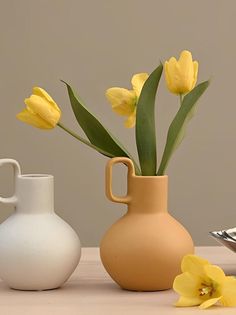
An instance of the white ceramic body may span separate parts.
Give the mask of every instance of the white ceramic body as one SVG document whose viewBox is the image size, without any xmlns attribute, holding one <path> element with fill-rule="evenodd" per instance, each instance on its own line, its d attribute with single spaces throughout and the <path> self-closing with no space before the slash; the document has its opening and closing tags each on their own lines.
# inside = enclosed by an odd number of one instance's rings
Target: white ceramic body
<svg viewBox="0 0 236 315">
<path fill-rule="evenodd" d="M 15 204 L 15 212 L 6 220 L 0 226 L 0 276 L 6 283 L 11 288 L 23 290 L 44 290 L 58 288 L 68 279 L 75 269 L 79 262 L 81 251 L 79 238 L 72 228 L 54 212 L 54 207 L 53 176 L 49 175 L 21 175 L 19 170 L 17 171 L 18 166 L 16 166 L 16 188 L 15 195 L 10 198 L 0 198 L 1 202 L 9 203 L 10 202 Z"/>
</svg>

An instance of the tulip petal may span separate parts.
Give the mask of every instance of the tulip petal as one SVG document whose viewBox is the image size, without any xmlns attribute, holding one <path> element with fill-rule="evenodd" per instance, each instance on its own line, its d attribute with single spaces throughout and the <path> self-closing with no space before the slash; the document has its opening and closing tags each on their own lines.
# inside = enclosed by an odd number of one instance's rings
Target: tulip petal
<svg viewBox="0 0 236 315">
<path fill-rule="evenodd" d="M 194 61 L 193 63 L 194 73 L 194 77 L 193 79 L 192 90 L 195 86 L 197 81 L 198 71 L 198 66 L 199 66 L 197 61 Z"/>
<path fill-rule="evenodd" d="M 181 296 L 177 302 L 176 301 L 175 306 L 182 307 L 187 307 L 200 305 L 202 303 L 202 299 L 201 298 L 196 296 L 197 297 L 187 297 Z"/>
<path fill-rule="evenodd" d="M 172 57 L 171 57 L 168 62 L 165 62 L 165 74 L 167 86 L 171 93 L 179 94 L 179 71 L 176 58 Z"/>
<path fill-rule="evenodd" d="M 28 110 L 29 109 L 24 109 L 22 112 L 18 113 L 16 117 L 23 122 L 38 128 L 43 129 L 52 129 L 53 127 L 45 121 L 39 116 L 33 112 Z"/>
<path fill-rule="evenodd" d="M 185 50 L 181 52 L 180 57 L 178 61 L 179 65 L 180 63 L 181 68 L 185 69 L 190 67 L 191 66 L 193 61 L 192 60 L 192 56 L 191 52 L 190 52 L 186 50 Z"/>
<path fill-rule="evenodd" d="M 135 91 L 137 97 L 138 99 L 140 95 L 144 84 L 148 77 L 149 76 L 148 73 L 138 73 L 140 74 L 135 74 L 132 78 L 131 82 L 133 87 L 134 92 Z"/>
<path fill-rule="evenodd" d="M 204 266 L 209 264 L 209 262 L 205 259 L 202 258 L 195 255 L 185 255 L 183 259 L 181 264 L 181 268 L 182 272 L 189 272 L 194 275 L 202 277 L 205 276 Z"/>
<path fill-rule="evenodd" d="M 169 73 L 170 75 L 175 73 L 176 72 L 176 68 L 178 63 L 175 57 L 171 57 L 168 62 L 168 67 Z"/>
<path fill-rule="evenodd" d="M 225 306 L 236 306 L 236 279 L 231 277 L 226 277 L 226 280 L 222 286 L 222 296 L 221 303 Z"/>
<path fill-rule="evenodd" d="M 135 92 L 122 88 L 112 87 L 114 88 L 109 88 L 106 92 L 106 96 L 109 102 L 111 103 L 113 111 L 122 116 L 129 116 L 134 112 L 137 100 Z"/>
<path fill-rule="evenodd" d="M 198 277 L 188 272 L 184 272 L 176 277 L 173 284 L 173 289 L 180 295 L 186 297 L 191 297 L 198 296 L 199 294 L 199 289 L 201 285 L 201 278 Z"/>
<path fill-rule="evenodd" d="M 219 297 L 213 298 L 205 301 L 201 304 L 200 304 L 199 308 L 201 309 L 205 309 L 217 303 L 221 298 L 221 296 Z"/>
<path fill-rule="evenodd" d="M 193 88 L 194 76 L 194 68 L 193 66 L 192 55 L 189 51 L 185 50 L 183 51 L 182 51 L 178 62 L 180 70 L 182 86 L 181 85 L 182 93 L 184 93 L 189 91 Z"/>
<path fill-rule="evenodd" d="M 39 87 L 34 87 L 33 90 L 33 94 L 41 97 L 46 99 L 47 101 L 51 103 L 51 104 L 55 109 L 60 110 L 56 103 L 55 102 L 49 94 L 43 89 Z"/>
<path fill-rule="evenodd" d="M 210 279 L 219 284 L 224 282 L 224 281 L 226 277 L 224 272 L 220 267 L 213 265 L 208 264 L 210 265 L 205 265 L 204 268 L 206 274 Z"/>
<path fill-rule="evenodd" d="M 49 124 L 54 128 L 58 122 L 60 118 L 61 114 L 61 112 L 59 108 L 57 109 L 49 103 L 46 99 L 41 97 L 37 95 L 31 95 L 30 98 L 25 99 L 25 103 L 30 110 L 38 115 Z"/>
<path fill-rule="evenodd" d="M 136 110 L 125 120 L 125 124 L 124 122 L 126 128 L 131 128 L 135 126 L 136 120 Z"/>
</svg>

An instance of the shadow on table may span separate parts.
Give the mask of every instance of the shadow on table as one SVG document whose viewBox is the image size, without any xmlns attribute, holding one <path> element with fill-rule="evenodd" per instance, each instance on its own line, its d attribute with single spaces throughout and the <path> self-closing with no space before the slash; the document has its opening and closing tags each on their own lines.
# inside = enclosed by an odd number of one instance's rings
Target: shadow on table
<svg viewBox="0 0 236 315">
<path fill-rule="evenodd" d="M 156 292 L 145 292 L 131 291 L 123 289 L 116 284 L 116 283 L 111 281 L 111 280 L 104 281 L 91 279 L 91 280 L 87 279 L 85 280 L 79 280 L 71 281 L 66 284 L 62 287 L 59 289 L 66 292 L 75 291 L 79 293 L 80 292 L 84 292 L 100 294 L 104 295 L 104 292 L 108 292 L 106 293 L 109 294 L 119 293 L 119 297 L 121 295 L 126 295 L 124 296 L 136 294 L 153 295 L 158 293 Z M 161 291 L 164 293 L 170 291 L 168 290 L 164 291 Z"/>
<path fill-rule="evenodd" d="M 87 279 L 85 280 L 76 280 L 74 281 L 72 280 L 67 283 L 58 290 L 71 291 L 72 291 L 76 290 L 77 292 L 84 291 L 82 292 L 87 291 L 92 292 L 90 291 L 95 291 L 100 292 L 98 291 L 103 291 L 103 292 L 107 290 L 108 291 L 123 291 L 117 284 L 110 281 L 104 281 L 102 282 L 98 280 L 93 280 Z"/>
</svg>

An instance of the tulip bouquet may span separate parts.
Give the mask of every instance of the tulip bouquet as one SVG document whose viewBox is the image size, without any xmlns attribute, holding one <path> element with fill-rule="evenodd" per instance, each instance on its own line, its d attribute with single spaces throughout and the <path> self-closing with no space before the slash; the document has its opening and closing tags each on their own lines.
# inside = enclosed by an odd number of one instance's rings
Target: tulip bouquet
<svg viewBox="0 0 236 315">
<path fill-rule="evenodd" d="M 107 157 L 128 157 L 133 161 L 135 168 L 136 175 L 145 176 L 160 176 L 165 174 L 166 169 L 172 155 L 181 142 L 184 137 L 187 124 L 193 116 L 196 108 L 196 104 L 198 100 L 208 87 L 209 81 L 202 82 L 196 86 L 198 70 L 198 62 L 192 60 L 192 54 L 188 51 L 182 51 L 178 61 L 173 57 L 166 61 L 164 65 L 165 78 L 169 91 L 179 96 L 180 102 L 180 107 L 169 128 L 166 143 L 159 167 L 157 169 L 157 159 L 155 117 L 155 104 L 156 94 L 163 70 L 163 65 L 161 64 L 149 75 L 146 73 L 140 73 L 133 76 L 131 81 L 132 85 L 132 90 L 115 87 L 111 88 L 106 91 L 107 98 L 111 104 L 113 111 L 122 116 L 126 117 L 125 126 L 130 128 L 135 126 L 137 148 L 140 166 L 128 151 L 114 136 L 88 109 L 74 91 L 69 84 L 63 81 L 67 88 L 71 105 L 76 118 L 88 139 L 85 139 L 75 133 L 60 122 L 61 111 L 57 104 L 46 91 L 39 87 L 35 87 L 31 96 L 25 100 L 26 108 L 16 116 L 18 119 L 33 126 L 43 129 L 51 129 L 57 126 L 61 128 L 83 143 L 99 152 Z"/>
</svg>

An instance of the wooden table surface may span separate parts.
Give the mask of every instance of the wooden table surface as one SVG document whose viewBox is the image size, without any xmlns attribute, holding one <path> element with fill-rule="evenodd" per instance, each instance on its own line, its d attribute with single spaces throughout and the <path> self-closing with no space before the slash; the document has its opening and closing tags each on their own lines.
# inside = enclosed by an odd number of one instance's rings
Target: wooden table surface
<svg viewBox="0 0 236 315">
<path fill-rule="evenodd" d="M 81 261 L 78 267 L 67 283 L 61 288 L 56 290 L 42 291 L 20 291 L 8 289 L 3 282 L 0 282 L 0 315 L 85 315 L 89 314 L 98 315 L 154 315 L 169 315 L 173 314 L 182 315 L 187 315 L 196 314 L 204 312 L 208 315 L 236 314 L 236 308 L 228 308 L 216 306 L 205 311 L 200 310 L 196 307 L 188 308 L 177 308 L 172 305 L 177 300 L 177 295 L 171 290 L 156 292 L 131 292 L 120 289 L 111 279 L 104 269 L 100 261 L 98 248 L 83 248 Z M 236 254 L 223 247 L 196 247 L 196 254 L 206 258 L 211 262 L 220 266 L 224 269 L 227 274 L 236 274 Z"/>
</svg>

